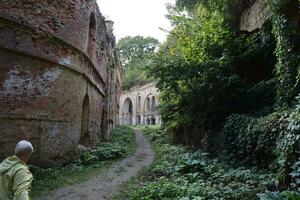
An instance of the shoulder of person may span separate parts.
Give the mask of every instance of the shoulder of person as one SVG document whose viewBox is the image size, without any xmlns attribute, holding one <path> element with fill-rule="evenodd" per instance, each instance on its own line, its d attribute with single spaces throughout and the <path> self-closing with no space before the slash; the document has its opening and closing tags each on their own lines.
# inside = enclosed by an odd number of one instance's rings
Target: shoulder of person
<svg viewBox="0 0 300 200">
<path fill-rule="evenodd" d="M 30 176 L 32 176 L 31 172 L 30 171 L 28 166 L 22 163 L 18 163 L 15 167 L 14 173 L 17 174 L 22 173 L 26 174 Z"/>
</svg>

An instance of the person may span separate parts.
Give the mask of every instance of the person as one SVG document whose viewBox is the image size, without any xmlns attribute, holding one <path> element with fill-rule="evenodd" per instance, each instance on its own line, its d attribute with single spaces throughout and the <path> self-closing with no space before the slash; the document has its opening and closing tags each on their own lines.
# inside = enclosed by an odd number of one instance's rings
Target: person
<svg viewBox="0 0 300 200">
<path fill-rule="evenodd" d="M 15 155 L 4 160 L 0 165 L 0 200 L 30 200 L 30 194 L 31 185 L 33 177 L 29 170 L 28 166 L 26 164 L 30 158 L 33 151 L 33 147 L 31 143 L 24 140 L 17 143 L 15 150 Z"/>
</svg>

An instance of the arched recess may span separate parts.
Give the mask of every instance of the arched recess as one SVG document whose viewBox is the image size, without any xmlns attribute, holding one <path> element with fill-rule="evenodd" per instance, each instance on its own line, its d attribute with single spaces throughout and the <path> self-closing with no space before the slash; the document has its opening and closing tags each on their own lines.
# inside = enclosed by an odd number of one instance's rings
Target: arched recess
<svg viewBox="0 0 300 200">
<path fill-rule="evenodd" d="M 126 98 L 123 104 L 123 107 L 122 112 L 123 110 L 122 117 L 123 117 L 122 121 L 123 125 L 132 125 L 133 111 L 133 106 L 132 102 L 130 98 Z"/>
<path fill-rule="evenodd" d="M 137 123 L 138 125 L 141 124 L 141 116 L 139 114 L 137 117 Z"/>
<path fill-rule="evenodd" d="M 151 120 L 151 125 L 156 125 L 156 122 L 155 117 L 152 117 Z"/>
<path fill-rule="evenodd" d="M 145 108 L 144 109 L 146 114 L 150 112 L 151 108 L 151 101 L 149 96 L 148 96 L 145 101 Z"/>
<path fill-rule="evenodd" d="M 154 95 L 151 99 L 151 111 L 154 112 L 156 105 L 155 99 Z"/>
<path fill-rule="evenodd" d="M 138 93 L 137 102 L 137 106 L 139 112 L 141 109 L 141 97 Z"/>
<path fill-rule="evenodd" d="M 90 106 L 88 94 L 87 96 L 86 94 L 83 100 L 82 107 L 82 111 L 81 128 L 81 134 L 79 142 L 82 145 L 89 145 L 90 136 L 89 132 L 90 116 Z"/>
<path fill-rule="evenodd" d="M 146 121 L 146 125 L 151 125 L 151 120 L 148 118 Z"/>
<path fill-rule="evenodd" d="M 88 43 L 87 48 L 88 55 L 92 58 L 93 58 L 95 49 L 96 35 L 96 21 L 95 14 L 92 12 L 90 16 L 89 27 Z"/>
</svg>

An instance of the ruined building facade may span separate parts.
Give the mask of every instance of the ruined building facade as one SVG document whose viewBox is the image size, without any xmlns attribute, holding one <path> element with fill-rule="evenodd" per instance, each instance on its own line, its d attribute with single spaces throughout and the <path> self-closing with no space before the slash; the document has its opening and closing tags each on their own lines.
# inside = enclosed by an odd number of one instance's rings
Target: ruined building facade
<svg viewBox="0 0 300 200">
<path fill-rule="evenodd" d="M 155 83 L 149 83 L 144 85 L 134 87 L 127 91 L 123 91 L 121 95 L 120 102 L 121 105 L 119 113 L 120 113 L 120 124 L 125 125 L 160 125 L 162 122 L 161 117 L 159 113 L 159 94 L 158 90 L 155 85 Z"/>
<path fill-rule="evenodd" d="M 115 39 L 112 33 L 112 21 L 106 21 L 100 12 L 95 0 L 2 0 L 0 4 L 0 155 L 1 159 L 12 154 L 17 141 L 24 139 L 31 141 L 35 148 L 33 163 L 45 164 L 62 163 L 76 156 L 79 145 L 94 146 L 103 138 L 108 137 L 110 132 L 118 122 L 119 100 L 122 70 L 116 54 Z"/>
</svg>

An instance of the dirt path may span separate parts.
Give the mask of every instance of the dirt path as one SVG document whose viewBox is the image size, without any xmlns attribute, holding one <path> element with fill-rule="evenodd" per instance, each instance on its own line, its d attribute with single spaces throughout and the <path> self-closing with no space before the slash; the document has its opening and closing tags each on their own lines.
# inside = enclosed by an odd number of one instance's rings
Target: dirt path
<svg viewBox="0 0 300 200">
<path fill-rule="evenodd" d="M 113 195 L 117 192 L 119 186 L 133 176 L 134 176 L 144 167 L 150 165 L 154 158 L 154 155 L 149 142 L 139 129 L 135 129 L 136 140 L 138 145 L 137 150 L 135 154 L 114 164 L 109 170 L 102 174 L 98 177 L 95 177 L 86 182 L 76 185 L 69 186 L 61 188 L 55 191 L 48 196 L 36 199 L 37 200 L 94 200 L 111 199 Z"/>
</svg>

